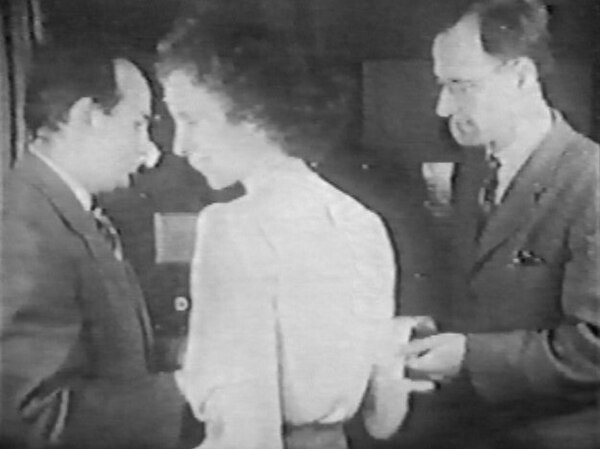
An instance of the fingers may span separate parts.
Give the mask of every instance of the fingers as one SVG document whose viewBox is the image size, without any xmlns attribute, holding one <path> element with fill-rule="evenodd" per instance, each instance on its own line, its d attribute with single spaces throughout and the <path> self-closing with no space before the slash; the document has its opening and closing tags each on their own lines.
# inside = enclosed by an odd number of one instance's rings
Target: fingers
<svg viewBox="0 0 600 449">
<path fill-rule="evenodd" d="M 398 356 L 405 357 L 418 356 L 436 347 L 439 343 L 439 334 L 434 336 L 428 337 L 421 339 L 410 341 L 409 343 L 402 345 L 398 348 L 396 353 Z"/>
<path fill-rule="evenodd" d="M 433 318 L 426 316 L 398 316 L 393 319 L 394 332 L 397 336 L 405 336 L 399 338 L 401 341 L 406 340 L 411 336 L 418 335 L 424 336 L 425 335 L 430 335 L 437 332 L 437 327 Z"/>
<path fill-rule="evenodd" d="M 434 382 L 426 380 L 409 380 L 409 384 L 408 386 L 411 392 L 426 392 L 434 390 L 436 388 L 436 384 Z"/>
<path fill-rule="evenodd" d="M 427 353 L 421 356 L 416 356 L 408 357 L 405 362 L 406 363 L 406 367 L 415 371 L 421 371 L 430 372 L 434 369 L 439 362 L 438 358 L 435 354 Z"/>
<path fill-rule="evenodd" d="M 415 376 L 425 376 L 427 380 L 423 382 L 429 382 L 443 383 L 449 380 L 448 375 L 444 371 L 436 357 L 427 354 L 421 357 L 410 358 L 406 360 L 406 368 L 410 370 Z"/>
<path fill-rule="evenodd" d="M 415 317 L 416 322 L 415 332 L 425 334 L 430 334 L 434 333 L 438 331 L 437 326 L 434 321 L 432 317 L 428 316 L 419 316 Z"/>
<path fill-rule="evenodd" d="M 392 327 L 392 332 L 393 338 L 396 343 L 404 343 L 408 342 L 418 325 L 418 321 L 417 317 L 405 316 L 394 317 Z"/>
<path fill-rule="evenodd" d="M 466 336 L 462 334 L 438 334 L 438 335 L 419 340 L 409 343 L 403 351 L 406 355 L 404 360 L 407 368 L 417 373 L 421 373 L 426 374 L 429 379 L 436 380 L 448 380 L 457 376 L 460 372 L 463 363 L 466 350 Z"/>
</svg>

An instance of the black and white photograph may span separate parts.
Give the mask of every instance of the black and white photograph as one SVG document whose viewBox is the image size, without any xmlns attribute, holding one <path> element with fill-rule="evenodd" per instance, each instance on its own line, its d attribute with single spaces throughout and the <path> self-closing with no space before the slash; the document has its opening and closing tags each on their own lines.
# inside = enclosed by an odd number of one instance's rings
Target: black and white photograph
<svg viewBox="0 0 600 449">
<path fill-rule="evenodd" d="M 0 0 L 0 257 L 0 449 L 600 449 L 600 0 Z"/>
</svg>

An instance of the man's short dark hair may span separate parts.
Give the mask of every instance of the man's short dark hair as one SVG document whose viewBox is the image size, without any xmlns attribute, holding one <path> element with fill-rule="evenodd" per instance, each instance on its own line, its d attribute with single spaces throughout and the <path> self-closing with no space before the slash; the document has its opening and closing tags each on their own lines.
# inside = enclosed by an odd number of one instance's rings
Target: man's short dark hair
<svg viewBox="0 0 600 449">
<path fill-rule="evenodd" d="M 175 69 L 188 69 L 198 82 L 224 97 L 229 105 L 228 117 L 232 122 L 250 120 L 273 134 L 288 153 L 307 157 L 336 146 L 346 133 L 351 109 L 347 103 L 354 94 L 354 79 L 348 73 L 347 66 L 326 61 L 286 30 L 276 29 L 258 16 L 244 22 L 235 10 L 215 7 L 194 16 L 189 16 L 177 22 L 172 33 L 159 44 L 159 77 Z"/>
<path fill-rule="evenodd" d="M 545 75 L 551 70 L 553 63 L 549 42 L 548 22 L 549 16 L 546 8 L 542 1 L 538 0 L 477 0 L 469 7 L 466 14 L 475 14 L 479 20 L 481 40 L 484 50 L 489 54 L 504 61 L 524 56 L 531 59 L 536 65 L 540 74 Z"/>
<path fill-rule="evenodd" d="M 25 119 L 30 133 L 34 135 L 41 129 L 58 130 L 61 124 L 66 121 L 70 109 L 79 99 L 89 97 L 107 113 L 119 102 L 121 97 L 115 78 L 115 60 L 123 57 L 119 52 L 92 46 L 78 46 L 67 47 L 44 47 L 37 49 L 28 75 L 25 108 Z"/>
</svg>

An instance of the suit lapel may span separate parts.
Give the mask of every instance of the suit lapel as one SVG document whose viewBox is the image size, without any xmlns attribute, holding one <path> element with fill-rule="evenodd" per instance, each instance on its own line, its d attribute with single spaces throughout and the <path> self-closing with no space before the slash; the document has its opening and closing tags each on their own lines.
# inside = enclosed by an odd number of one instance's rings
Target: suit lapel
<svg viewBox="0 0 600 449">
<path fill-rule="evenodd" d="M 147 344 L 146 350 L 150 360 L 153 359 L 152 355 L 154 340 L 154 336 L 151 322 L 145 302 L 143 293 L 136 275 L 133 269 L 127 260 L 123 260 L 122 265 L 128 278 L 131 288 L 135 288 L 135 295 L 132 295 L 136 298 L 137 309 Z"/>
<path fill-rule="evenodd" d="M 108 279 L 111 285 L 106 287 L 109 294 L 114 291 L 113 287 L 115 280 L 120 280 L 117 295 L 126 296 L 133 302 L 150 349 L 152 342 L 152 329 L 138 281 L 127 263 L 119 263 L 114 256 L 98 230 L 92 215 L 84 210 L 72 191 L 47 164 L 33 154 L 26 154 L 15 169 L 21 177 L 34 186 L 46 197 L 69 228 L 81 237 L 92 255 L 97 261 L 106 285 Z M 118 297 L 117 302 L 127 298 Z"/>
<path fill-rule="evenodd" d="M 81 204 L 68 186 L 61 180 L 57 174 L 40 159 L 34 155 L 27 154 L 19 162 L 15 169 L 17 173 L 29 183 L 37 188 L 47 199 L 53 206 L 58 214 L 68 226 L 72 230 L 84 238 L 97 233 L 96 227 L 92 217 L 83 210 Z"/>
<path fill-rule="evenodd" d="M 475 262 L 475 269 L 485 261 L 491 254 L 498 247 L 519 229 L 531 221 L 533 216 L 538 212 L 540 206 L 550 190 L 554 172 L 559 165 L 560 157 L 567 148 L 569 139 L 573 132 L 560 116 L 556 115 L 554 125 L 550 132 L 518 172 L 506 193 L 503 201 L 488 220 L 487 225 L 483 230 L 477 248 Z"/>
</svg>

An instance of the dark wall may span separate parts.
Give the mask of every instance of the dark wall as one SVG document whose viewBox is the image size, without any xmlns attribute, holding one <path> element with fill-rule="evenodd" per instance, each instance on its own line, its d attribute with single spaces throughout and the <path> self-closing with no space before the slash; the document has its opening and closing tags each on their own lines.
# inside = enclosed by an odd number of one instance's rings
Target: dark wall
<svg viewBox="0 0 600 449">
<path fill-rule="evenodd" d="M 181 7 L 182 0 L 42 0 L 45 26 L 48 33 L 54 40 L 68 42 L 78 36 L 104 35 L 115 39 L 120 38 L 141 50 L 152 52 L 158 38 L 168 31 L 174 18 Z"/>
<path fill-rule="evenodd" d="M 363 84 L 355 105 L 356 122 L 349 134 L 348 146 L 326 156 L 315 168 L 326 177 L 382 215 L 388 224 L 400 259 L 400 307 L 404 313 L 428 313 L 444 318 L 444 293 L 446 284 L 444 227 L 422 206 L 428 198 L 420 176 L 420 162 L 427 160 L 454 160 L 456 156 L 433 112 L 437 88 L 431 74 L 430 45 L 436 32 L 455 17 L 466 0 L 255 0 L 262 5 L 265 16 L 274 26 L 291 27 L 313 45 L 314 51 L 329 58 L 344 60 L 354 67 Z M 133 188 L 104 198 L 104 203 L 122 231 L 125 249 L 140 277 L 159 339 L 158 356 L 166 369 L 174 363 L 174 348 L 186 329 L 187 312 L 175 310 L 174 301 L 177 296 L 188 296 L 188 266 L 184 264 L 156 264 L 153 218 L 155 212 L 187 212 L 195 214 L 212 201 L 226 201 L 240 194 L 239 189 L 221 193 L 211 191 L 200 174 L 169 153 L 172 125 L 163 107 L 157 102 L 157 111 L 162 117 L 153 132 L 166 155 L 159 168 L 140 176 Z M 600 6 L 593 0 L 552 0 L 551 5 L 554 38 L 560 73 L 549 89 L 558 104 L 581 130 L 600 135 L 599 75 L 597 26 Z M 195 5 L 193 0 L 44 0 L 45 23 L 51 39 L 67 42 L 79 35 L 119 36 L 150 55 L 158 38 L 166 32 L 179 10 Z"/>
</svg>

